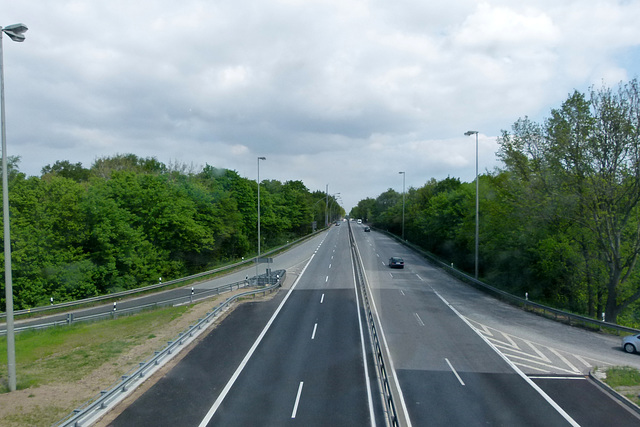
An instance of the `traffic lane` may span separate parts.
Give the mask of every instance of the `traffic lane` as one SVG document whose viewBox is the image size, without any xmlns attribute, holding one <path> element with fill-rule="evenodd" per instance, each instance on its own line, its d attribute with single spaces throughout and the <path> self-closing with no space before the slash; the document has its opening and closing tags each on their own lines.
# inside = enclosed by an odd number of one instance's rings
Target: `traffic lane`
<svg viewBox="0 0 640 427">
<path fill-rule="evenodd" d="M 557 402 L 583 427 L 598 427 L 603 426 L 630 427 L 640 425 L 640 417 L 636 412 L 632 411 L 591 381 L 584 377 L 570 378 L 534 378 L 533 381 L 538 385 L 551 397 Z"/>
<path fill-rule="evenodd" d="M 246 302 L 237 307 L 218 325 L 213 329 L 172 369 L 121 413 L 110 425 L 115 427 L 141 425 L 168 426 L 197 426 L 208 411 L 211 403 L 225 386 L 232 374 L 284 297 L 285 292 L 279 292 L 273 299 L 260 302 Z"/>
<path fill-rule="evenodd" d="M 521 377 L 515 373 L 507 374 L 457 372 L 465 384 L 461 384 L 454 374 L 443 370 L 435 371 L 398 369 L 396 372 L 402 388 L 412 424 L 416 426 L 430 425 L 463 426 L 487 425 L 492 426 L 570 426 L 571 424 L 566 420 L 545 401 L 540 396 L 534 389 L 527 385 Z"/>
<path fill-rule="evenodd" d="M 194 295 L 196 299 L 201 292 L 244 280 L 247 276 L 252 278 L 256 273 L 256 266 L 252 264 L 237 271 L 228 273 L 208 280 L 178 288 L 154 293 L 150 295 L 119 300 L 115 307 L 115 311 L 120 310 L 157 303 L 168 300 L 182 297 L 186 300 L 191 294 L 191 287 L 194 287 Z M 280 269 L 289 269 L 309 259 L 314 249 L 324 238 L 327 233 L 323 232 L 274 257 L 274 263 L 269 265 L 273 270 Z M 61 322 L 67 320 L 67 312 L 58 314 L 48 315 L 34 319 L 16 320 L 15 327 L 24 327 L 53 322 Z M 83 317 L 114 312 L 114 303 L 110 303 L 88 308 L 68 311 L 74 314 L 76 320 Z M 265 273 L 267 264 L 263 264 L 259 269 L 260 273 Z M 7 326 L 3 323 L 0 330 L 5 330 Z"/>
<path fill-rule="evenodd" d="M 454 425 L 468 425 L 469 420 L 490 425 L 535 425 L 562 426 L 571 425 L 542 396 L 478 335 L 431 289 L 414 290 L 380 289 L 378 293 L 381 321 L 411 421 L 416 425 L 424 425 L 435 419 L 449 420 Z"/>
<path fill-rule="evenodd" d="M 577 355 L 582 360 L 589 361 L 593 364 L 583 366 L 582 373 L 587 373 L 594 365 L 603 366 L 612 365 L 640 367 L 640 359 L 639 355 L 625 353 L 620 346 L 620 337 L 594 332 L 556 322 L 528 312 L 498 300 L 450 276 L 440 268 L 433 265 L 420 256 L 381 233 L 372 232 L 367 243 L 359 245 L 361 252 L 372 253 L 379 251 L 404 255 L 407 266 L 405 270 L 414 273 L 419 280 L 406 282 L 403 286 L 418 289 L 428 287 L 435 289 L 444 297 L 464 316 L 476 322 L 514 336 L 520 337 L 534 343 L 550 347 L 560 351 Z M 380 265 L 377 271 L 366 273 L 374 278 L 384 276 L 384 266 Z M 540 370 L 533 370 L 522 364 L 521 369 L 527 373 L 540 374 Z M 374 266 L 379 264 L 369 259 L 369 265 Z"/>
<path fill-rule="evenodd" d="M 558 351 L 577 355 L 580 359 L 580 370 L 583 375 L 595 366 L 604 366 L 611 365 L 640 367 L 640 359 L 637 355 L 624 353 L 620 345 L 620 337 L 563 324 L 526 311 L 501 301 L 450 276 L 440 269 L 424 261 L 413 264 L 412 269 L 420 279 L 406 285 L 418 289 L 428 287 L 437 291 L 464 316 L 473 321 L 507 334 L 525 339 L 535 345 L 546 346 Z M 525 364 L 520 368 L 527 373 L 536 375 L 542 373 L 537 369 L 530 369 Z M 590 363 L 584 365 L 582 361 Z"/>
<path fill-rule="evenodd" d="M 299 425 L 336 426 L 364 425 L 370 423 L 354 291 L 350 290 L 300 290 L 296 289 L 229 393 L 208 425 L 282 425 L 294 422 Z"/>
</svg>

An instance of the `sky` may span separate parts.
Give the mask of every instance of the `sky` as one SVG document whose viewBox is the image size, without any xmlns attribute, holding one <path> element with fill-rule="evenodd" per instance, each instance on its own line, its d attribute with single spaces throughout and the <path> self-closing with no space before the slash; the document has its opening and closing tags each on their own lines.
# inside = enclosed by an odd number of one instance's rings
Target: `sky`
<svg viewBox="0 0 640 427">
<path fill-rule="evenodd" d="M 497 137 L 522 116 L 541 122 L 575 90 L 586 92 L 592 87 L 611 86 L 637 77 L 640 60 L 640 1 L 614 0 L 431 0 L 140 0 L 33 0 L 3 2 L 1 26 L 22 23 L 30 27 L 22 44 L 3 36 L 7 154 L 20 157 L 20 171 L 39 177 L 42 168 L 63 159 L 89 168 L 97 158 L 132 153 L 142 157 L 153 157 L 166 164 L 187 164 L 197 170 L 205 165 L 234 170 L 246 178 L 257 180 L 258 156 L 267 157 L 260 164 L 260 179 L 301 180 L 309 189 L 338 194 L 347 212 L 363 198 L 376 197 L 390 187 L 401 193 L 404 171 L 407 189 L 421 187 L 432 178 L 456 177 L 470 183 L 475 177 L 475 136 L 464 136 L 465 131 L 478 131 L 480 174 L 499 168 Z"/>
</svg>

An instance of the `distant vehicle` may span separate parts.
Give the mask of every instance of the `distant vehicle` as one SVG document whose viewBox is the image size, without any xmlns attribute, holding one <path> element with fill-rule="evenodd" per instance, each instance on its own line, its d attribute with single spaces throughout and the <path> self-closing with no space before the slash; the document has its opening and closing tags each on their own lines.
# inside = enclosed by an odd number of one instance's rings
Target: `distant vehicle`
<svg viewBox="0 0 640 427">
<path fill-rule="evenodd" d="M 404 268 L 404 262 L 402 258 L 398 257 L 391 257 L 389 260 L 389 264 L 388 264 L 390 268 Z"/>
<path fill-rule="evenodd" d="M 340 224 L 340 221 L 336 221 L 335 224 L 337 226 L 341 225 Z"/>
<path fill-rule="evenodd" d="M 362 220 L 360 219 L 358 219 L 357 222 L 357 224 L 362 224 Z"/>
<path fill-rule="evenodd" d="M 622 342 L 622 346 L 624 350 L 628 353 L 634 353 L 640 350 L 640 334 L 635 334 L 637 335 L 632 335 L 623 337 Z"/>
<path fill-rule="evenodd" d="M 365 226 L 364 229 L 365 232 L 370 232 L 371 230 L 369 226 Z"/>
</svg>

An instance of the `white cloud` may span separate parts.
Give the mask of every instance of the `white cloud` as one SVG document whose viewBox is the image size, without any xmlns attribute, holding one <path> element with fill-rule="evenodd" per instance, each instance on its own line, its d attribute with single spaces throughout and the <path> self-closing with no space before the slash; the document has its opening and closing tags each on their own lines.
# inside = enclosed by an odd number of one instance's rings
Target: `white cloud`
<svg viewBox="0 0 640 427">
<path fill-rule="evenodd" d="M 141 156 L 229 168 L 255 180 L 255 156 L 265 155 L 264 179 L 301 180 L 312 190 L 339 191 L 348 209 L 364 197 L 373 197 L 399 182 L 397 171 L 406 170 L 407 185 L 419 186 L 432 177 L 456 176 L 468 181 L 474 178 L 475 142 L 461 134 L 470 128 L 480 130 L 480 169 L 492 169 L 497 163 L 495 137 L 521 116 L 542 117 L 574 90 L 635 77 L 638 61 L 640 3 L 610 0 L 532 0 L 526 3 L 509 0 L 462 0 L 445 2 L 358 0 L 201 1 L 197 0 L 143 2 L 74 0 L 13 2 L 3 6 L 4 25 L 22 21 L 30 27 L 25 44 L 4 43 L 9 154 L 22 156 L 21 169 L 36 175 L 44 165 L 65 159 L 89 166 L 95 158 L 129 151 Z"/>
</svg>

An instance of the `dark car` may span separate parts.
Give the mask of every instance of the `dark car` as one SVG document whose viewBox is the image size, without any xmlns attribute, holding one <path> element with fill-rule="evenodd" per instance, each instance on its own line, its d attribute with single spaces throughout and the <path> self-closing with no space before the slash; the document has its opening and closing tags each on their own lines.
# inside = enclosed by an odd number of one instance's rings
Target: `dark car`
<svg viewBox="0 0 640 427">
<path fill-rule="evenodd" d="M 365 226 L 364 229 L 365 232 L 370 232 L 371 230 L 369 226 Z"/>
<path fill-rule="evenodd" d="M 392 268 L 404 268 L 404 262 L 402 258 L 398 257 L 391 257 L 389 260 L 389 267 Z"/>
</svg>

